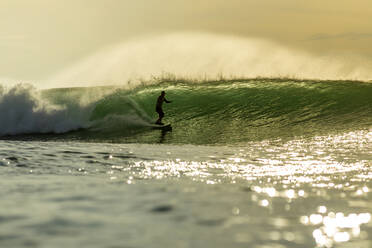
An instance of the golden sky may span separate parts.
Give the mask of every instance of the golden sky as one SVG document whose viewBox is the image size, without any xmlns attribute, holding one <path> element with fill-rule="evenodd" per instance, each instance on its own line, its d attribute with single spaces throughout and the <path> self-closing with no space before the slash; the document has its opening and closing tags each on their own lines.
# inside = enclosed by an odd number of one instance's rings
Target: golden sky
<svg viewBox="0 0 372 248">
<path fill-rule="evenodd" d="M 138 37 L 188 31 L 195 31 L 237 36 L 259 38 L 316 55 L 329 54 L 351 54 L 365 57 L 372 60 L 372 0 L 227 0 L 33 0 L 0 0 L 0 78 L 8 78 L 36 80 L 46 78 L 72 63 L 97 51 L 104 47 Z"/>
</svg>

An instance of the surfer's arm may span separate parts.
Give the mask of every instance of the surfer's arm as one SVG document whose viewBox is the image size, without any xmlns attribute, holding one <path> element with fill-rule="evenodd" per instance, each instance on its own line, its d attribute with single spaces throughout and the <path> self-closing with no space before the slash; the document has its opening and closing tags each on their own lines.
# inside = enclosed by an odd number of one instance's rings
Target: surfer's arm
<svg viewBox="0 0 372 248">
<path fill-rule="evenodd" d="M 164 101 L 167 103 L 171 103 L 171 101 L 168 101 L 168 100 L 164 98 Z"/>
</svg>

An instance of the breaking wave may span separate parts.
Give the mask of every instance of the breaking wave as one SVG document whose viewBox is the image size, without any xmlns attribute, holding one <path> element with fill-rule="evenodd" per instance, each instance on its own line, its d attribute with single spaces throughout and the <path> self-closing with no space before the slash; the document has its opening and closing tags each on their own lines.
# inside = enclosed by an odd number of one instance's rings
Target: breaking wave
<svg viewBox="0 0 372 248">
<path fill-rule="evenodd" d="M 173 125 L 173 132 L 167 136 L 166 142 L 175 143 L 214 144 L 226 144 L 256 140 L 331 133 L 359 129 L 370 128 L 372 121 L 372 83 L 349 81 L 321 81 L 278 79 L 256 79 L 206 81 L 197 83 L 185 80 L 163 80 L 129 89 L 114 87 L 97 87 L 54 89 L 38 91 L 28 85 L 18 85 L 9 89 L 1 88 L 0 97 L 0 136 L 28 134 L 32 137 L 37 134 L 52 133 L 51 138 L 61 137 L 66 140 L 71 138 L 99 142 L 158 142 L 159 130 L 152 130 L 151 126 L 156 117 L 154 106 L 157 97 L 162 90 L 167 91 L 167 98 L 174 102 L 164 105 L 166 115 L 164 121 Z"/>
</svg>

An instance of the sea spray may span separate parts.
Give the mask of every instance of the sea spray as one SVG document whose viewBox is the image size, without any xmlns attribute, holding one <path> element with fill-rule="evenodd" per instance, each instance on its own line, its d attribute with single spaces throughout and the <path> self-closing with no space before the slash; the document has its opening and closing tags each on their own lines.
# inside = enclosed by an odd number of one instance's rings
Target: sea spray
<svg viewBox="0 0 372 248">
<path fill-rule="evenodd" d="M 300 51 L 266 40 L 255 38 L 247 38 L 225 35 L 189 32 L 183 32 L 135 39 L 108 47 L 75 63 L 49 79 L 50 85 L 59 84 L 66 86 L 83 86 L 119 84 L 124 87 L 133 87 L 154 77 L 161 77 L 165 72 L 181 78 L 187 78 L 194 81 L 213 80 L 223 77 L 227 79 L 267 77 L 275 78 L 286 77 L 306 79 L 339 80 L 372 80 L 371 63 L 362 59 L 351 56 L 344 58 L 328 55 L 316 56 Z"/>
<path fill-rule="evenodd" d="M 72 116 L 66 106 L 53 104 L 42 96 L 41 92 L 37 90 L 32 86 L 28 84 L 18 84 L 10 88 L 5 88 L 1 85 L 0 98 L 0 135 L 10 135 L 30 133 L 48 133 L 52 132 L 57 133 L 62 133 L 84 127 L 86 127 L 88 123 L 86 121 L 87 116 L 84 115 L 84 108 L 79 109 L 80 112 Z"/>
<path fill-rule="evenodd" d="M 138 98 L 137 91 L 130 91 L 123 89 L 116 89 L 113 93 L 106 96 L 96 103 L 94 109 L 91 114 L 90 120 L 93 124 L 91 130 L 102 132 L 107 132 L 111 133 L 115 131 L 129 131 L 140 128 L 152 126 L 155 121 L 151 116 L 150 110 L 148 113 L 139 105 Z M 133 93 L 136 100 L 132 98 Z"/>
</svg>

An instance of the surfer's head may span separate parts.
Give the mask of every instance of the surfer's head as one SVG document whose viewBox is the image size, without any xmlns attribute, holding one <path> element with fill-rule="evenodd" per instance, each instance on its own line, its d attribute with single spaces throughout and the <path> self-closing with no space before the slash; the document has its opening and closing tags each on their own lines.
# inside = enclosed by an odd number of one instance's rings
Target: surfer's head
<svg viewBox="0 0 372 248">
<path fill-rule="evenodd" d="M 162 91 L 161 94 L 163 97 L 165 95 L 165 91 Z"/>
</svg>

